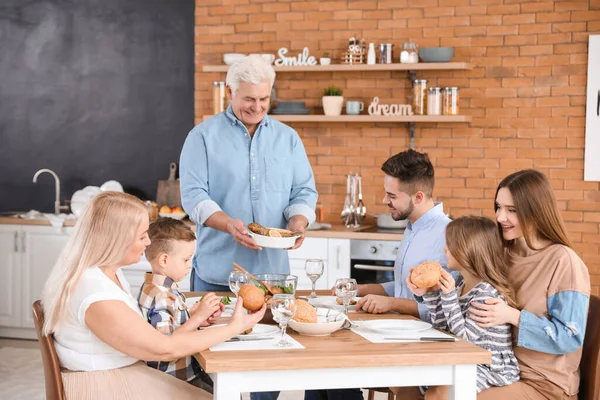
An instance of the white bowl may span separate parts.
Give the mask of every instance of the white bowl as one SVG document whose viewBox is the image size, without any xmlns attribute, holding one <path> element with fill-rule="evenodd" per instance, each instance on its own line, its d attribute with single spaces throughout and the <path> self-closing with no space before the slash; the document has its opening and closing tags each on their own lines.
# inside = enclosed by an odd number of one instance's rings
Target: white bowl
<svg viewBox="0 0 600 400">
<path fill-rule="evenodd" d="M 108 191 L 124 192 L 122 185 L 117 181 L 113 180 L 110 180 L 102 184 L 100 188 L 103 192 Z"/>
<path fill-rule="evenodd" d="M 258 246 L 268 248 L 274 248 L 287 249 L 293 247 L 295 243 L 298 236 L 287 237 L 283 238 L 272 237 L 263 235 L 256 234 L 248 229 L 249 236 L 253 238 Z"/>
<path fill-rule="evenodd" d="M 245 54 L 237 53 L 227 53 L 223 55 L 223 57 L 225 64 L 230 65 L 231 65 L 238 61 L 242 59 L 246 56 Z"/>
<path fill-rule="evenodd" d="M 344 323 L 345 317 L 342 313 L 326 309 L 317 309 L 318 317 L 318 323 L 310 323 L 298 322 L 293 319 L 288 322 L 289 326 L 301 335 L 310 336 L 326 336 L 340 329 Z M 328 311 L 329 315 L 325 315 Z"/>
<path fill-rule="evenodd" d="M 268 64 L 272 64 L 273 63 L 275 59 L 275 55 L 273 54 L 260 54 L 260 55 Z"/>
<path fill-rule="evenodd" d="M 162 217 L 172 218 L 177 220 L 181 220 L 187 216 L 187 214 L 185 213 L 159 213 L 159 216 Z"/>
</svg>

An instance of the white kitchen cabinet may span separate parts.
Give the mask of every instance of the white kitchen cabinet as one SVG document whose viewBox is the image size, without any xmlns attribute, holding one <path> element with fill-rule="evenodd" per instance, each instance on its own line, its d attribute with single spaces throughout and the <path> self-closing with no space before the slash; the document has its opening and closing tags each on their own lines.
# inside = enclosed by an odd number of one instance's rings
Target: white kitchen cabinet
<svg viewBox="0 0 600 400">
<path fill-rule="evenodd" d="M 327 288 L 330 288 L 334 286 L 335 282 L 338 278 L 350 278 L 350 239 L 328 239 L 329 243 L 328 248 L 328 258 L 330 267 L 329 268 L 327 276 Z"/>
<path fill-rule="evenodd" d="M 298 276 L 298 290 L 308 290 L 312 288 L 311 282 L 306 275 L 304 266 L 306 259 L 323 259 L 325 266 L 325 270 L 323 275 L 317 282 L 316 289 L 327 289 L 333 286 L 337 278 L 342 277 L 349 277 L 350 273 L 350 239 L 313 238 L 305 238 L 303 245 L 298 249 L 289 251 L 290 267 L 291 274 Z"/>
<path fill-rule="evenodd" d="M 2 277 L 0 280 L 0 312 L 0 327 L 20 327 L 21 321 L 21 284 L 15 284 L 21 282 L 21 256 L 19 252 L 20 227 L 13 225 L 0 225 L 0 273 Z"/>
<path fill-rule="evenodd" d="M 21 235 L 21 287 L 22 291 L 21 298 L 23 302 L 21 306 L 22 316 L 21 327 L 26 328 L 34 328 L 34 324 L 31 309 L 33 302 L 41 298 L 42 291 L 48 277 L 66 244 L 68 240 L 73 228 L 63 228 L 59 230 L 50 227 L 42 226 L 24 226 Z"/>
<path fill-rule="evenodd" d="M 73 228 L 56 229 L 48 226 L 20 225 L 0 225 L 0 249 L 3 277 L 0 298 L 3 302 L 3 306 L 0 312 L 0 336 L 20 338 L 36 338 L 31 311 L 33 302 L 40 299 L 42 290 L 48 276 L 66 243 Z"/>
</svg>

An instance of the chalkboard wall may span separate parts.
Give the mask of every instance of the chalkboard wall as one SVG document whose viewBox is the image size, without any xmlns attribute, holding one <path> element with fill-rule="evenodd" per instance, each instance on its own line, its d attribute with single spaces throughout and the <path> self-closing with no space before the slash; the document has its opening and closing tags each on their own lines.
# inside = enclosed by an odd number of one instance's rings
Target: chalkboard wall
<svg viewBox="0 0 600 400">
<path fill-rule="evenodd" d="M 50 175 L 43 174 L 35 185 L 31 180 L 39 168 L 50 168 L 60 176 L 62 189 L 61 202 L 70 199 L 73 193 L 87 185 L 99 186 L 111 178 L 121 182 L 127 191 L 145 198 L 155 199 L 157 179 L 167 179 L 169 161 L 177 161 L 186 135 L 193 126 L 194 0 L 1 0 L 0 5 L 0 211 L 36 209 L 47 212 L 53 212 L 54 180 Z"/>
</svg>

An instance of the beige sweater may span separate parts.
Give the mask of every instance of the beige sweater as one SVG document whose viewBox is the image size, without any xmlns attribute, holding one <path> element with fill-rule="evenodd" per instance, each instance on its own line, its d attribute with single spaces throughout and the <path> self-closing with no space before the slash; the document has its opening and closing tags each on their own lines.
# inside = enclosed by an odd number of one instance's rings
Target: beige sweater
<svg viewBox="0 0 600 400">
<path fill-rule="evenodd" d="M 515 290 L 518 308 L 522 310 L 519 326 L 513 333 L 515 344 L 514 350 L 521 370 L 521 379 L 548 382 L 560 387 L 567 395 L 575 395 L 578 391 L 580 375 L 579 368 L 591 289 L 588 268 L 572 249 L 562 245 L 552 245 L 525 257 L 518 256 L 509 252 L 510 273 L 509 277 Z"/>
</svg>

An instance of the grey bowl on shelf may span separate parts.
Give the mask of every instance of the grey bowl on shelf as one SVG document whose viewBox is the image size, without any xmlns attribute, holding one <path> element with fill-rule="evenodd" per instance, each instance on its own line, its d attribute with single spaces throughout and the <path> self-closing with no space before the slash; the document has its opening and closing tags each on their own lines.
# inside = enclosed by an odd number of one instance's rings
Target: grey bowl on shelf
<svg viewBox="0 0 600 400">
<path fill-rule="evenodd" d="M 420 48 L 419 53 L 420 57 L 423 62 L 449 62 L 454 56 L 454 47 L 431 47 L 429 48 Z"/>
</svg>

